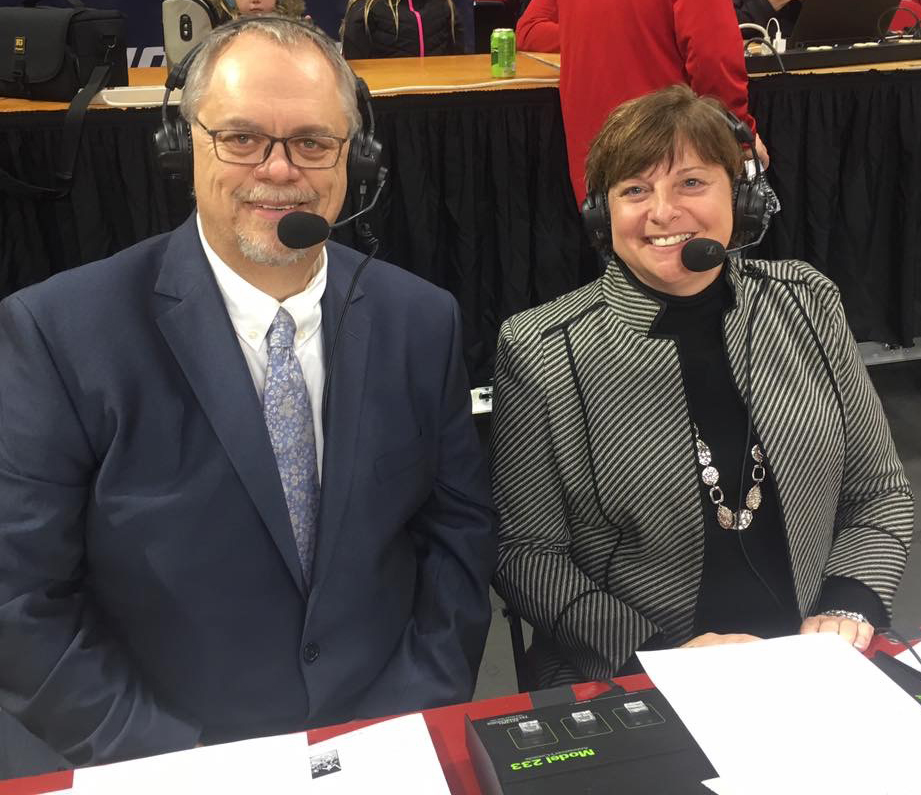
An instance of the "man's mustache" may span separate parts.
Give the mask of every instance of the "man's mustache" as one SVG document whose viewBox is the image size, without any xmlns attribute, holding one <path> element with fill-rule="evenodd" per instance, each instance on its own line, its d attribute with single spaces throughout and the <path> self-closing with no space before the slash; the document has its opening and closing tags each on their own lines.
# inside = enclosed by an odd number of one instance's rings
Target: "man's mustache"
<svg viewBox="0 0 921 795">
<path fill-rule="evenodd" d="M 253 203 L 266 203 L 282 205 L 308 204 L 318 199 L 318 194 L 312 192 L 306 193 L 302 191 L 292 192 L 273 190 L 262 187 L 239 189 L 233 193 L 233 197 L 239 201 Z"/>
</svg>

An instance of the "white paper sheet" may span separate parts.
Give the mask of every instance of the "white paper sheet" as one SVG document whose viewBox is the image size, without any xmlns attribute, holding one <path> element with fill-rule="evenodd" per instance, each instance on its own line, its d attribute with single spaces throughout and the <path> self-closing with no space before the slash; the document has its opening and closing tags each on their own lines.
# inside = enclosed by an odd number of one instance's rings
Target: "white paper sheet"
<svg viewBox="0 0 921 795">
<path fill-rule="evenodd" d="M 379 795 L 405 795 L 410 792 L 431 795 L 450 795 L 423 716 L 419 713 L 378 723 L 310 746 L 305 733 L 223 744 L 75 771 L 72 793 L 80 795 L 200 795 L 213 792 L 222 795 L 303 795 L 310 792 L 319 795 L 353 795 L 358 792 Z"/>
<path fill-rule="evenodd" d="M 320 795 L 354 795 L 358 793 L 373 793 L 377 795 L 407 795 L 411 793 L 430 795 L 450 795 L 443 773 L 422 715 L 417 713 L 376 724 L 310 746 L 308 750 L 312 769 L 324 764 L 329 766 L 333 753 L 338 761 L 331 764 L 334 768 L 337 764 L 341 769 L 311 780 L 311 792 Z"/>
<path fill-rule="evenodd" d="M 654 683 L 664 693 L 719 774 L 723 791 L 760 795 L 830 792 L 882 795 L 919 795 L 921 784 L 916 762 L 921 746 L 921 711 L 916 702 L 843 639 L 824 633 L 739 644 L 638 653 L 639 658 Z"/>
<path fill-rule="evenodd" d="M 897 655 L 896 654 L 896 659 L 905 664 L 917 670 L 921 671 L 921 666 L 909 649 L 907 649 Z M 917 643 L 914 647 L 915 652 L 921 657 L 921 643 Z"/>
<path fill-rule="evenodd" d="M 223 795 L 250 795 L 254 793 L 295 794 L 302 795 L 310 785 L 307 733 L 293 734 L 210 746 L 103 766 L 75 770 L 72 792 L 81 795 L 155 795 L 202 795 L 207 792 Z"/>
</svg>

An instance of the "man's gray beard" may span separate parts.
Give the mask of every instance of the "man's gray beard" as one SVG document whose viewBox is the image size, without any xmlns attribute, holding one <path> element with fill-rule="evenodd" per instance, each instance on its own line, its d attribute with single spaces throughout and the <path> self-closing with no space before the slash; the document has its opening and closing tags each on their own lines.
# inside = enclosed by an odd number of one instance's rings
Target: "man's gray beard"
<svg viewBox="0 0 921 795">
<path fill-rule="evenodd" d="M 307 255 L 307 250 L 290 249 L 281 251 L 276 247 L 266 243 L 255 236 L 250 236 L 243 232 L 236 231 L 237 244 L 242 255 L 251 262 L 269 267 L 285 267 L 297 264 L 305 259 Z M 279 247 L 283 246 L 280 241 L 276 244 Z"/>
</svg>

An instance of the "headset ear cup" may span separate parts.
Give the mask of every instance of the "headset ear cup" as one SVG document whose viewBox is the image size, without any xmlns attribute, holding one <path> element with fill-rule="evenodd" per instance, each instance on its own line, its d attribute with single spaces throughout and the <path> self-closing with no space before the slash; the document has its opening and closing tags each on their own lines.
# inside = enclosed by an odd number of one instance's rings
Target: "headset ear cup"
<svg viewBox="0 0 921 795">
<path fill-rule="evenodd" d="M 350 192 L 356 195 L 360 194 L 362 186 L 375 188 L 382 179 L 381 157 L 382 153 L 382 143 L 365 132 L 359 132 L 351 139 L 347 164 L 347 178 Z"/>
<path fill-rule="evenodd" d="M 192 182 L 192 155 L 191 128 L 180 115 L 175 119 L 171 119 L 157 129 L 154 134 L 154 144 L 160 169 L 163 176 L 170 179 L 180 179 Z"/>
<path fill-rule="evenodd" d="M 763 231 L 767 209 L 766 198 L 757 184 L 744 178 L 739 177 L 734 186 L 735 199 L 733 209 L 733 231 L 732 240 L 735 245 L 743 245 L 757 239 Z"/>
<path fill-rule="evenodd" d="M 584 228 L 593 246 L 600 251 L 606 251 L 612 248 L 610 212 L 606 192 L 594 191 L 587 194 L 581 208 L 581 214 Z"/>
</svg>

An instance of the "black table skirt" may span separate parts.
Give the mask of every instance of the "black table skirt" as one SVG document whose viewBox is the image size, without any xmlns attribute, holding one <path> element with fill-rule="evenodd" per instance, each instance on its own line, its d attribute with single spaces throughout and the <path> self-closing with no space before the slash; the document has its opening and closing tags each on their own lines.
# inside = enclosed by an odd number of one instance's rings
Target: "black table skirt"
<svg viewBox="0 0 921 795">
<path fill-rule="evenodd" d="M 597 275 L 597 260 L 583 239 L 565 162 L 565 141 L 556 89 L 377 98 L 373 104 L 390 177 L 377 208 L 370 215 L 371 227 L 380 241 L 380 256 L 450 290 L 460 301 L 465 329 L 465 354 L 472 381 L 483 384 L 490 377 L 497 330 L 503 318 L 575 288 Z M 0 297 L 73 266 L 104 257 L 148 236 L 174 228 L 192 209 L 188 189 L 167 185 L 159 175 L 150 140 L 159 118 L 159 110 L 89 112 L 71 196 L 57 201 L 33 201 L 0 194 Z M 60 113 L 0 114 L 0 165 L 25 180 L 51 184 L 53 156 L 60 144 Z M 351 226 L 335 233 L 343 243 L 355 243 Z"/>
<path fill-rule="evenodd" d="M 506 316 L 574 289 L 597 275 L 597 260 L 585 242 L 569 183 L 558 95 L 555 89 L 376 98 L 373 104 L 391 178 L 370 220 L 381 247 L 378 255 L 450 290 L 460 300 L 465 328 L 465 355 L 473 382 L 489 379 L 498 325 Z M 805 258 L 840 285 L 848 317 L 857 338 L 905 344 L 921 333 L 921 310 L 917 285 L 921 256 L 921 71 L 811 76 L 778 76 L 752 81 L 751 105 L 772 158 L 769 174 L 784 207 L 756 255 Z M 107 255 L 180 222 L 192 207 L 187 190 L 163 183 L 149 142 L 159 110 L 97 111 L 88 114 L 73 193 L 60 201 L 33 201 L 0 194 L 0 297 L 57 272 Z M 0 165 L 24 179 L 49 183 L 63 116 L 58 113 L 0 114 Z M 340 241 L 354 243 L 352 229 L 338 231 Z"/>
<path fill-rule="evenodd" d="M 783 205 L 758 253 L 773 258 L 794 256 L 811 263 L 839 285 L 849 323 L 857 339 L 908 345 L 921 333 L 921 111 L 921 70 L 817 75 L 779 75 L 750 83 L 750 105 L 771 156 L 769 177 Z"/>
</svg>

